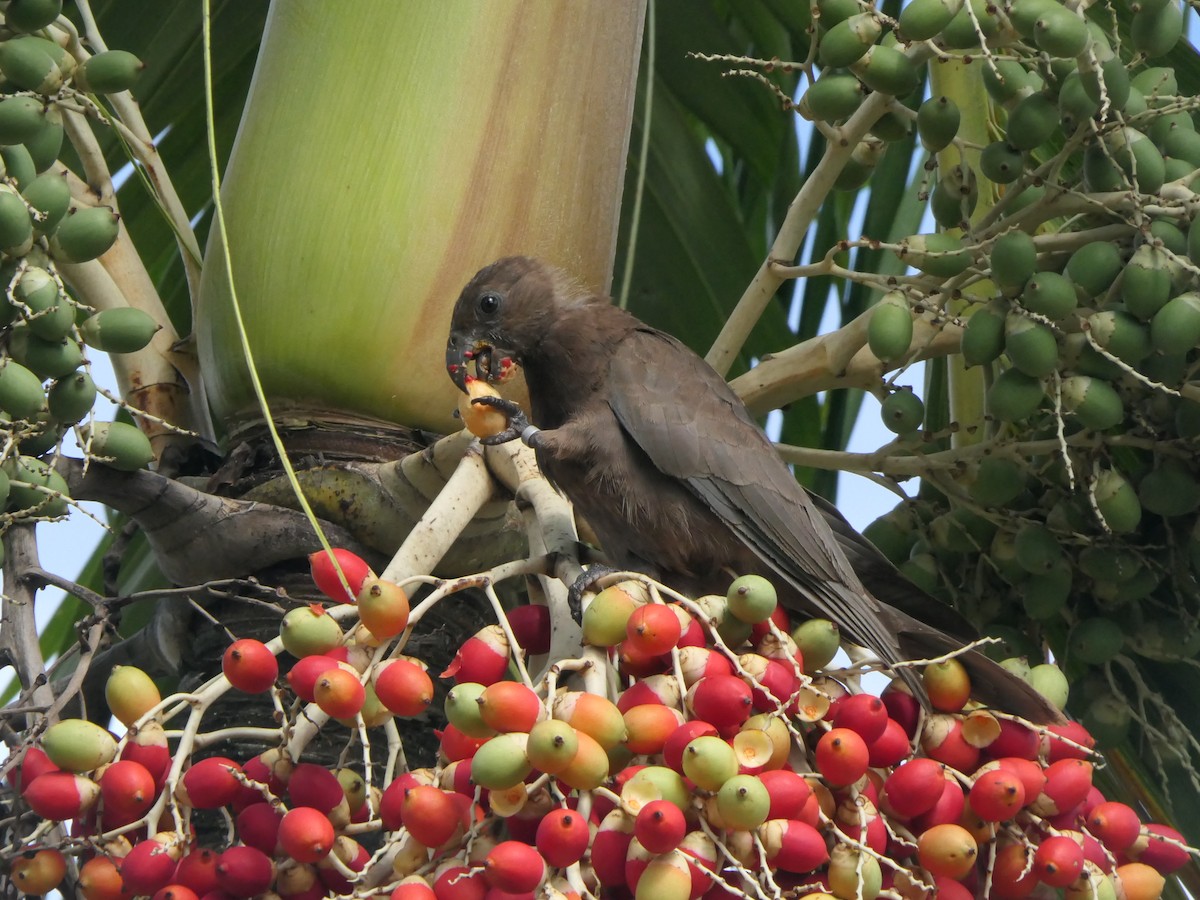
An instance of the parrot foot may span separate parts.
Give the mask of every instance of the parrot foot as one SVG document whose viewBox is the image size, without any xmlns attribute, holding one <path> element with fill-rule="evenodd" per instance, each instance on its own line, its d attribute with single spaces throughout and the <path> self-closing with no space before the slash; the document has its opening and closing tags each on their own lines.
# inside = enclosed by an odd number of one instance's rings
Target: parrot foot
<svg viewBox="0 0 1200 900">
<path fill-rule="evenodd" d="M 502 397 L 484 396 L 471 399 L 472 404 L 486 405 L 498 410 L 506 415 L 508 422 L 508 428 L 494 435 L 481 439 L 482 443 L 489 446 L 505 443 L 520 438 L 529 446 L 536 448 L 539 429 L 529 423 L 520 405 L 513 401 Z"/>
<path fill-rule="evenodd" d="M 568 605 L 572 616 L 578 625 L 582 623 L 582 595 L 601 579 L 623 570 L 600 564 L 592 564 L 577 577 L 568 590 Z"/>
</svg>

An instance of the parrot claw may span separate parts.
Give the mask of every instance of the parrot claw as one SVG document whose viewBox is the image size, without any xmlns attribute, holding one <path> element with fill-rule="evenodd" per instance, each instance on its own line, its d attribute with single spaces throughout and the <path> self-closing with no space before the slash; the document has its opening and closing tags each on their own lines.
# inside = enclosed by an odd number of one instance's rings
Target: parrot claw
<svg viewBox="0 0 1200 900">
<path fill-rule="evenodd" d="M 601 579 L 622 570 L 599 564 L 593 564 L 581 573 L 574 581 L 568 591 L 568 605 L 572 616 L 577 624 L 582 624 L 582 595 Z"/>
<path fill-rule="evenodd" d="M 514 401 L 502 397 L 484 396 L 471 399 L 472 404 L 489 406 L 505 414 L 508 420 L 508 425 L 506 429 L 494 435 L 481 439 L 482 443 L 489 446 L 505 443 L 519 438 L 524 440 L 528 445 L 533 446 L 538 430 L 530 424 L 521 407 Z"/>
</svg>

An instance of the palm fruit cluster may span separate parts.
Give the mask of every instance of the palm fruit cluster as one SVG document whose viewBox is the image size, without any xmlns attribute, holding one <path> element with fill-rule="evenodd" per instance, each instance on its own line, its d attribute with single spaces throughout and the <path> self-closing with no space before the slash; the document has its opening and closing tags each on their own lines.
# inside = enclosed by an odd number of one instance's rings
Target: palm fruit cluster
<svg viewBox="0 0 1200 900">
<path fill-rule="evenodd" d="M 59 887 L 66 869 L 63 850 L 77 855 L 79 896 L 92 900 L 282 897 L 286 900 L 385 895 L 413 900 L 610 896 L 679 900 L 794 896 L 796 892 L 841 900 L 983 896 L 1018 899 L 1062 887 L 1068 896 L 1153 900 L 1188 855 L 1173 828 L 1142 822 L 1132 807 L 1104 798 L 1093 782 L 1093 739 L 1078 723 L 1038 726 L 975 704 L 967 671 L 953 658 L 924 667 L 928 712 L 898 680 L 877 695 L 845 689 L 858 677 L 833 666 L 840 635 L 828 620 L 790 621 L 767 580 L 752 575 L 735 581 L 726 595 L 665 601 L 653 583 L 629 579 L 591 595 L 583 617 L 583 658 L 560 661 L 534 680 L 524 669 L 549 651 L 551 624 L 546 606 L 521 606 L 467 640 L 440 678 L 448 683 L 438 758 L 430 768 L 397 767 L 404 728 L 390 733 L 387 754 L 369 736 L 428 711 L 436 689 L 423 661 L 404 654 L 406 630 L 420 620 L 400 585 L 380 580 L 359 557 L 341 549 L 311 557 L 313 580 L 335 605 L 298 607 L 285 615 L 277 641 L 237 640 L 228 646 L 220 675 L 179 702 L 133 665 L 112 670 L 105 691 L 109 709 L 127 730 L 120 738 L 86 719 L 65 719 L 47 728 L 12 771 L 9 782 L 36 819 L 69 824 L 73 840 L 55 848 L 32 842 L 9 864 L 14 879 L 30 894 Z M 235 759 L 212 747 L 203 729 L 165 731 L 174 715 L 202 715 L 230 691 L 273 694 L 283 722 L 261 752 Z M 305 741 L 319 726 L 346 734 L 348 752 L 332 767 L 305 760 Z M 220 844 L 199 838 L 196 822 L 219 813 L 228 821 Z"/>
<path fill-rule="evenodd" d="M 149 315 L 131 307 L 94 310 L 73 299 L 63 283 L 69 267 L 96 259 L 113 245 L 118 236 L 119 220 L 113 209 L 71 195 L 66 167 L 59 161 L 64 145 L 64 109 L 94 104 L 90 95 L 127 91 L 142 65 L 131 53 L 115 50 L 92 54 L 67 42 L 67 31 L 51 28 L 61 14 L 61 0 L 13 0 L 6 7 L 0 38 L 0 296 L 0 416 L 7 439 L 0 464 L 0 504 L 7 517 L 55 517 L 66 513 L 66 483 L 42 457 L 56 450 L 68 429 L 90 419 L 97 393 L 86 355 L 88 349 L 114 353 L 134 352 L 145 346 L 159 327 Z M 126 469 L 140 468 L 154 458 L 148 441 L 139 429 L 122 422 L 103 422 L 80 427 L 80 442 L 93 459 Z"/>
<path fill-rule="evenodd" d="M 952 447 L 953 465 L 929 465 L 918 500 L 903 504 L 867 532 L 911 579 L 1010 642 L 1006 650 L 1042 658 L 1047 647 L 1066 668 L 1073 684 L 1070 709 L 1105 743 L 1187 731 L 1152 684 L 1158 664 L 1194 663 L 1200 651 L 1200 469 L 1195 443 L 1200 434 L 1200 386 L 1194 380 L 1200 340 L 1199 99 L 1181 86 L 1167 58 L 1181 42 L 1184 8 L 1173 0 L 1076 5 L 1044 0 L 913 0 L 894 21 L 868 3 L 819 0 L 818 76 L 804 95 L 800 112 L 832 127 L 843 125 L 876 93 L 897 98 L 854 150 L 837 183 L 849 189 L 864 184 L 889 143 L 913 129 L 931 155 L 924 198 L 938 231 L 911 236 L 889 247 L 914 274 L 889 280 L 869 322 L 868 345 L 887 370 L 915 355 L 914 317 L 961 327 L 961 362 L 981 375 L 986 407 L 982 422 L 961 422 L 959 437 L 921 431 L 926 411 L 918 394 L 885 386 L 882 414 L 904 454 Z M 917 89 L 922 66 L 933 56 L 956 61 L 988 114 L 987 132 L 963 139 L 963 109 L 937 91 L 937 61 L 928 93 Z M 1152 740 L 1148 758 L 1165 767 L 1200 750 L 1187 736 L 1177 741 Z"/>
</svg>

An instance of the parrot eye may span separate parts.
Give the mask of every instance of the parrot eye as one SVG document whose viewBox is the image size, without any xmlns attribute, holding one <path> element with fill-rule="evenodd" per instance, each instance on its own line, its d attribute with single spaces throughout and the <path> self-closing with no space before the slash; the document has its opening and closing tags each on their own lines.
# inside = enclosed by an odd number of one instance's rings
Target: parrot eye
<svg viewBox="0 0 1200 900">
<path fill-rule="evenodd" d="M 493 292 L 488 292 L 481 295 L 477 301 L 477 305 L 480 312 L 486 316 L 491 316 L 499 311 L 502 301 L 501 296 Z"/>
</svg>

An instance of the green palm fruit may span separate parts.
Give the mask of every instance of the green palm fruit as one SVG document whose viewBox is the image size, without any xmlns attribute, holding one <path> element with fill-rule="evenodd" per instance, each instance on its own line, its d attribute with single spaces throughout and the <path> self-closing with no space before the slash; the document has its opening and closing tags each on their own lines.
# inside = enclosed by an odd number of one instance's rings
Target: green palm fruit
<svg viewBox="0 0 1200 900">
<path fill-rule="evenodd" d="M 1144 567 L 1137 554 L 1131 550 L 1117 546 L 1106 546 L 1090 545 L 1079 552 L 1077 563 L 1080 571 L 1095 581 L 1124 582 L 1134 577 Z"/>
<path fill-rule="evenodd" d="M 1037 253 L 1033 238 L 1026 232 L 1019 230 L 1011 230 L 998 237 L 993 244 L 989 259 L 992 281 L 1007 294 L 1012 294 L 1024 288 L 1036 269 Z"/>
<path fill-rule="evenodd" d="M 821 121 L 832 122 L 846 118 L 858 109 L 865 95 L 865 91 L 861 82 L 853 75 L 843 72 L 826 72 L 808 89 L 802 100 L 816 119 Z"/>
<path fill-rule="evenodd" d="M 31 313 L 27 318 L 28 328 L 36 335 L 50 341 L 60 340 L 69 334 L 74 324 L 75 315 L 73 306 L 60 291 L 58 284 L 46 270 L 36 266 L 28 266 L 21 275 L 13 291 L 14 298 L 28 307 Z"/>
<path fill-rule="evenodd" d="M 1184 160 L 1171 157 L 1164 157 L 1164 183 L 1178 182 L 1185 187 L 1194 191 L 1200 186 L 1200 168 Z"/>
<path fill-rule="evenodd" d="M 1085 19 L 1065 7 L 1054 4 L 1043 11 L 1034 23 L 1033 38 L 1039 49 L 1059 58 L 1073 58 L 1084 52 L 1090 42 L 1090 33 Z"/>
<path fill-rule="evenodd" d="M 900 50 L 881 44 L 869 47 L 864 55 L 849 64 L 852 71 L 872 90 L 898 97 L 904 97 L 916 90 L 920 83 L 921 75 L 916 65 Z"/>
<path fill-rule="evenodd" d="M 969 496 L 979 505 L 987 507 L 1003 507 L 1020 495 L 1025 488 L 1026 479 L 1024 470 L 1016 460 L 1007 457 L 995 456 L 983 457 L 975 469 L 974 476 L 967 488 Z"/>
<path fill-rule="evenodd" d="M 868 181 L 886 152 L 887 143 L 877 138 L 868 136 L 854 147 L 849 160 L 838 175 L 834 183 L 834 188 L 838 190 L 857 190 Z"/>
<path fill-rule="evenodd" d="M 1124 419 L 1124 410 L 1120 397 L 1112 386 L 1104 380 L 1083 375 L 1074 375 L 1062 380 L 1060 391 L 1063 410 L 1075 416 L 1086 428 L 1097 431 L 1103 431 L 1120 424 Z"/>
<path fill-rule="evenodd" d="M 876 306 L 868 324 L 868 344 L 873 354 L 884 363 L 902 358 L 908 351 L 913 335 L 913 320 L 912 313 L 904 294 L 898 291 L 893 291 L 885 295 Z"/>
<path fill-rule="evenodd" d="M 994 303 L 976 310 L 969 316 L 962 338 L 961 353 L 967 367 L 991 363 L 999 357 L 1004 348 L 1004 331 L 1006 310 L 1003 304 Z"/>
<path fill-rule="evenodd" d="M 942 591 L 941 577 L 935 557 L 929 553 L 918 553 L 902 563 L 898 568 L 902 575 L 926 593 L 935 596 Z"/>
<path fill-rule="evenodd" d="M 5 144 L 21 143 L 37 134 L 45 122 L 46 116 L 46 105 L 35 97 L 23 95 L 9 97 L 0 101 L 0 143 Z"/>
<path fill-rule="evenodd" d="M 84 417 L 93 407 L 98 392 L 90 375 L 84 371 L 77 371 L 54 382 L 47 393 L 47 403 L 50 415 L 55 421 L 67 425 L 74 424 Z"/>
<path fill-rule="evenodd" d="M 1012 0 L 1008 7 L 1008 16 L 1012 25 L 1022 37 L 1029 39 L 1034 37 L 1036 22 L 1046 11 L 1057 6 L 1056 0 Z"/>
<path fill-rule="evenodd" d="M 115 243 L 119 232 L 119 217 L 107 206 L 77 208 L 68 212 L 50 241 L 50 250 L 55 259 L 71 263 L 85 262 L 99 257 Z"/>
<path fill-rule="evenodd" d="M 1079 72 L 1072 72 L 1063 81 L 1059 90 L 1057 102 L 1060 121 L 1059 127 L 1065 135 L 1071 135 L 1082 125 L 1090 120 L 1099 112 L 1101 105 L 1099 101 L 1092 98 L 1088 93 Z"/>
<path fill-rule="evenodd" d="M 10 0 L 4 14 L 4 23 L 11 31 L 27 33 L 41 30 L 55 21 L 62 12 L 62 0 Z"/>
<path fill-rule="evenodd" d="M 932 546 L 940 553 L 959 554 L 977 552 L 991 543 L 997 530 L 997 526 L 989 520 L 963 507 L 959 507 L 934 518 L 929 524 L 928 529 Z"/>
<path fill-rule="evenodd" d="M 40 174 L 48 170 L 57 160 L 60 155 L 65 134 L 60 111 L 53 106 L 48 110 L 43 126 L 34 136 L 23 142 L 32 162 L 35 172 Z"/>
<path fill-rule="evenodd" d="M 0 71 L 16 87 L 44 95 L 56 93 L 63 85 L 74 69 L 74 60 L 52 42 L 43 38 L 29 35 L 0 42 Z"/>
<path fill-rule="evenodd" d="M 1034 273 L 1026 282 L 1018 299 L 1022 306 L 1029 311 L 1043 315 L 1055 320 L 1062 320 L 1075 311 L 1076 307 L 1075 287 L 1069 278 L 1057 272 L 1048 271 Z"/>
<path fill-rule="evenodd" d="M 917 533 L 910 511 L 901 505 L 866 525 L 862 533 L 888 560 L 897 565 L 909 557 L 911 550 L 917 539 Z"/>
<path fill-rule="evenodd" d="M 1169 157 L 1182 160 L 1192 167 L 1200 167 L 1200 133 L 1178 128 L 1166 135 L 1163 141 L 1163 152 Z"/>
<path fill-rule="evenodd" d="M 1120 251 L 1114 243 L 1107 241 L 1096 241 L 1084 245 L 1075 251 L 1068 260 L 1064 272 L 1082 293 L 1086 299 L 1095 299 L 1107 292 L 1121 274 L 1125 264 Z"/>
<path fill-rule="evenodd" d="M 67 514 L 68 486 L 63 478 L 47 463 L 31 456 L 23 455 L 15 460 L 8 460 L 5 465 L 10 481 L 10 488 L 7 507 L 10 512 L 34 510 L 41 516 L 56 517 Z"/>
<path fill-rule="evenodd" d="M 76 69 L 74 76 L 74 82 L 77 87 L 85 92 L 107 94 L 122 92 L 130 89 L 145 66 L 137 56 L 124 50 L 109 50 L 91 56 Z"/>
<path fill-rule="evenodd" d="M 1141 116 L 1148 112 L 1149 108 L 1147 101 L 1143 93 L 1137 89 L 1131 86 L 1128 99 L 1127 98 L 1123 112 L 1127 118 L 1131 118 L 1135 116 Z"/>
<path fill-rule="evenodd" d="M 911 132 L 911 124 L 908 118 L 890 110 L 873 123 L 868 134 L 890 143 L 906 139 Z"/>
<path fill-rule="evenodd" d="M 1200 293 L 1188 292 L 1171 299 L 1155 314 L 1151 322 L 1150 333 L 1151 342 L 1155 349 L 1165 354 L 1185 353 L 1195 348 L 1200 341 Z"/>
<path fill-rule="evenodd" d="M 1011 312 L 1006 319 L 1005 332 L 1005 352 L 1015 367 L 1026 374 L 1035 378 L 1042 378 L 1054 371 L 1058 363 L 1058 348 L 1054 333 L 1048 327 L 1025 316 Z"/>
<path fill-rule="evenodd" d="M 1171 221 L 1167 219 L 1156 219 L 1150 223 L 1150 233 L 1151 237 L 1161 242 L 1164 249 L 1178 256 L 1187 255 L 1187 238 L 1183 231 Z M 1168 265 L 1172 262 L 1168 259 Z"/>
<path fill-rule="evenodd" d="M 923 41 L 933 38 L 946 27 L 963 6 L 963 0 L 914 0 L 902 9 L 898 21 L 899 30 L 906 41 Z"/>
<path fill-rule="evenodd" d="M 1019 61 L 997 59 L 994 66 L 986 65 L 983 68 L 984 85 L 990 96 L 998 103 L 1006 103 L 1033 90 L 1031 75 Z"/>
<path fill-rule="evenodd" d="M 1119 189 L 1132 182 L 1141 193 L 1153 194 L 1159 191 L 1165 179 L 1165 166 L 1162 154 L 1150 139 L 1139 131 L 1127 127 L 1107 134 L 1105 140 L 1111 160 L 1105 159 L 1105 164 L 1110 167 L 1114 162 L 1119 168 Z M 1085 155 L 1085 177 L 1090 185 L 1088 161 L 1094 154 L 1090 151 L 1101 151 L 1093 145 Z M 1092 164 L 1098 173 L 1102 170 L 1094 160 Z M 1105 189 L 1102 185 L 1096 188 L 1100 190 Z"/>
<path fill-rule="evenodd" d="M 1126 363 L 1133 365 L 1146 357 L 1151 351 L 1151 347 L 1148 329 L 1130 315 L 1121 311 L 1109 310 L 1092 314 L 1087 320 L 1087 326 L 1096 342 L 1103 348 Z"/>
<path fill-rule="evenodd" d="M 1173 353 L 1154 352 L 1141 365 L 1141 372 L 1153 381 L 1172 386 L 1178 386 L 1185 380 L 1189 366 L 1188 356 L 1187 352 Z M 1154 394 L 1150 400 L 1154 403 L 1161 403 L 1166 401 L 1166 396 L 1162 394 Z"/>
<path fill-rule="evenodd" d="M 1027 579 L 1028 574 L 1019 564 L 1016 559 L 1015 536 L 1012 531 L 1001 530 L 996 533 L 988 552 L 988 556 L 1000 577 L 1007 583 L 1011 585 L 1018 585 Z"/>
<path fill-rule="evenodd" d="M 1073 658 L 1089 665 L 1101 665 L 1113 659 L 1120 651 L 1124 643 L 1124 631 L 1115 621 L 1101 617 L 1091 617 L 1080 620 L 1072 629 L 1068 637 L 1067 651 L 1069 659 Z"/>
<path fill-rule="evenodd" d="M 1114 469 L 1102 469 L 1093 486 L 1093 495 L 1100 513 L 1109 529 L 1115 534 L 1126 534 L 1136 529 L 1140 521 L 1142 509 L 1135 490 L 1120 472 Z"/>
<path fill-rule="evenodd" d="M 1070 332 L 1063 335 L 1062 346 L 1062 368 L 1080 374 L 1106 379 L 1115 379 L 1121 376 L 1122 370 L 1119 364 L 1109 359 L 1093 347 L 1084 333 Z"/>
<path fill-rule="evenodd" d="M 143 468 L 155 458 L 148 437 L 135 426 L 121 422 L 98 422 L 91 427 L 87 435 L 91 442 L 87 446 L 92 457 L 114 468 L 124 471 L 132 471 Z"/>
<path fill-rule="evenodd" d="M 882 22 L 873 12 L 864 12 L 853 15 L 831 27 L 820 40 L 818 54 L 822 67 L 845 68 L 860 59 L 882 34 Z"/>
<path fill-rule="evenodd" d="M 862 8 L 856 0 L 817 0 L 816 6 L 820 26 L 828 29 L 852 16 L 861 12 Z"/>
<path fill-rule="evenodd" d="M 1074 571 L 1065 559 L 1060 559 L 1048 569 L 1030 577 L 1019 586 L 1024 610 L 1031 618 L 1042 621 L 1054 618 L 1065 608 L 1071 589 Z"/>
<path fill-rule="evenodd" d="M 1166 257 L 1161 249 L 1150 244 L 1142 244 L 1134 252 L 1121 277 L 1120 288 L 1121 296 L 1127 310 L 1144 321 L 1149 320 L 1160 310 L 1170 297 L 1171 277 L 1166 264 Z"/>
<path fill-rule="evenodd" d="M 1032 93 L 1019 101 L 1010 113 L 1006 127 L 1005 138 L 1009 145 L 1020 150 L 1030 150 L 1039 146 L 1051 137 L 1060 126 L 1059 112 L 1052 100 L 1043 93 Z"/>
<path fill-rule="evenodd" d="M 1162 148 L 1166 137 L 1172 132 L 1178 129 L 1195 132 L 1195 125 L 1188 113 L 1184 112 L 1159 114 L 1150 123 L 1146 133 L 1156 145 Z"/>
<path fill-rule="evenodd" d="M 1166 457 L 1159 459 L 1157 467 L 1143 477 L 1138 486 L 1138 497 L 1143 508 L 1152 513 L 1168 517 L 1188 515 L 1200 507 L 1200 486 L 1195 475 L 1184 461 L 1176 458 Z"/>
<path fill-rule="evenodd" d="M 951 143 L 958 132 L 961 116 L 958 105 L 945 96 L 931 97 L 922 103 L 917 112 L 917 130 L 922 143 L 927 150 L 932 153 L 939 152 Z"/>
<path fill-rule="evenodd" d="M 971 255 L 963 247 L 962 239 L 943 232 L 913 235 L 902 241 L 898 254 L 903 261 L 925 273 L 941 277 L 952 277 L 961 273 L 971 264 Z"/>
<path fill-rule="evenodd" d="M 24 145 L 16 144 L 7 146 L 0 146 L 0 158 L 3 162 L 3 168 L 6 172 L 9 179 L 16 183 L 18 189 L 22 190 L 33 181 L 37 174 L 36 168 L 28 150 Z"/>
<path fill-rule="evenodd" d="M 1131 25 L 1131 35 L 1133 46 L 1148 58 L 1153 59 L 1164 55 L 1174 48 L 1183 35 L 1183 12 L 1179 4 L 1172 0 L 1158 7 L 1146 5 L 1134 13 Z"/>
<path fill-rule="evenodd" d="M 1131 86 L 1129 73 L 1124 64 L 1117 56 L 1101 62 L 1097 68 L 1080 72 L 1082 86 L 1089 98 L 1099 105 L 1106 96 L 1111 109 L 1120 111 L 1124 109 L 1130 93 Z"/>
<path fill-rule="evenodd" d="M 40 214 L 40 218 L 35 218 L 32 223 L 35 231 L 41 235 L 52 234 L 65 215 L 71 201 L 70 190 L 63 175 L 55 172 L 46 172 L 33 179 L 20 193 L 29 205 Z"/>
<path fill-rule="evenodd" d="M 1145 96 L 1148 100 L 1155 104 L 1161 102 L 1161 98 L 1178 96 L 1179 92 L 1179 87 L 1176 75 L 1173 69 L 1169 67 L 1149 67 L 1140 71 L 1131 78 L 1131 85 Z"/>
<path fill-rule="evenodd" d="M 0 511 L 6 507 L 10 490 L 10 482 L 8 474 L 2 469 L 0 469 Z M 4 557 L 2 552 L 0 552 L 0 566 L 3 566 Z"/>
<path fill-rule="evenodd" d="M 9 351 L 12 357 L 43 379 L 65 377 L 77 369 L 83 362 L 82 352 L 78 344 L 69 337 L 56 341 L 48 341 L 30 332 L 26 326 L 12 329 L 9 338 Z"/>
<path fill-rule="evenodd" d="M 88 345 L 103 351 L 113 353 L 126 353 L 135 352 L 147 346 L 161 326 L 154 318 L 142 310 L 131 307 L 119 307 L 101 311 L 87 318 L 80 326 L 80 334 Z"/>
<path fill-rule="evenodd" d="M 0 408 L 14 419 L 29 420 L 45 407 L 46 399 L 41 380 L 34 372 L 9 357 L 0 357 Z"/>
<path fill-rule="evenodd" d="M 1062 561 L 1062 549 L 1057 538 L 1045 525 L 1035 522 L 1024 523 L 1017 531 L 1014 540 L 1017 562 L 1028 574 L 1039 575 L 1050 570 Z"/>
<path fill-rule="evenodd" d="M 987 407 L 990 414 L 1001 421 L 1020 421 L 1034 413 L 1040 405 L 1045 395 L 1040 380 L 1013 368 L 1001 372 L 987 391 Z"/>
<path fill-rule="evenodd" d="M 948 49 L 963 50 L 980 46 L 980 32 L 987 41 L 999 34 L 1003 28 L 995 13 L 995 6 L 985 0 L 969 0 L 971 11 L 975 14 L 973 19 L 965 3 L 946 26 L 942 29 L 939 42 Z"/>
<path fill-rule="evenodd" d="M 1111 694 L 1094 698 L 1084 711 L 1080 721 L 1102 750 L 1118 746 L 1128 737 L 1132 720 L 1132 713 L 1127 699 L 1118 698 Z"/>
<path fill-rule="evenodd" d="M 886 428 L 895 433 L 902 435 L 911 433 L 919 428 L 924 418 L 924 404 L 911 389 L 898 389 L 887 396 L 881 405 L 881 419 Z"/>
<path fill-rule="evenodd" d="M 33 235 L 32 224 L 28 210 L 16 190 L 7 184 L 0 184 L 0 250 L 11 256 L 22 256 L 31 248 Z"/>
<path fill-rule="evenodd" d="M 1187 234 L 1187 255 L 1192 261 L 1200 263 L 1200 221 L 1194 219 L 1190 225 Z"/>
<path fill-rule="evenodd" d="M 987 179 L 998 184 L 1009 184 L 1017 180 L 1024 170 L 1024 158 L 1021 152 L 1004 141 L 996 141 L 986 146 L 980 155 L 980 170 Z"/>
<path fill-rule="evenodd" d="M 940 180 L 931 197 L 930 204 L 935 220 L 944 227 L 955 227 L 962 221 L 967 220 L 977 204 L 979 195 L 978 184 L 974 170 L 967 163 L 963 162 L 949 168 Z"/>
</svg>

